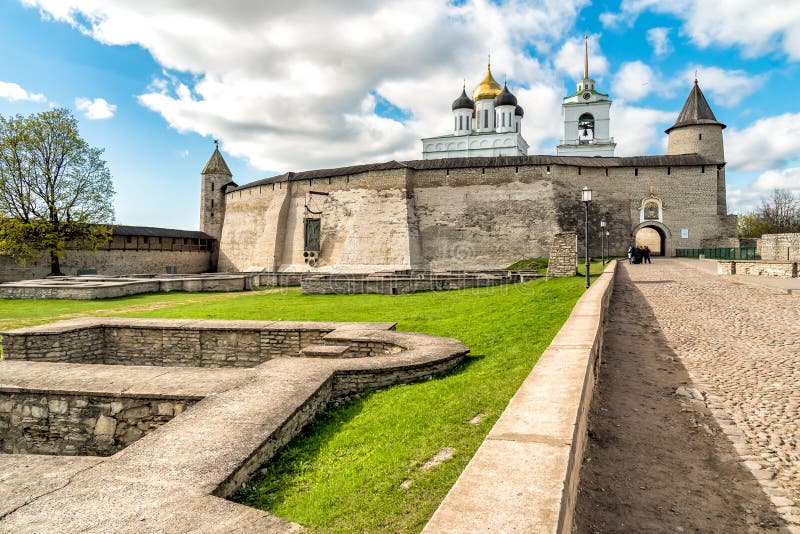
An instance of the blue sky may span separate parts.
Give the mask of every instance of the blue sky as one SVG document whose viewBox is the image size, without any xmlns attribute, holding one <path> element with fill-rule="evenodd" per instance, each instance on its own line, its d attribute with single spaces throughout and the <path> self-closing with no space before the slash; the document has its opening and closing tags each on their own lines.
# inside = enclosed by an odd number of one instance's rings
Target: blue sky
<svg viewBox="0 0 800 534">
<path fill-rule="evenodd" d="M 674 121 L 688 93 L 694 71 L 719 120 L 725 124 L 730 211 L 747 211 L 776 186 L 800 192 L 800 111 L 793 88 L 800 87 L 800 3 L 783 0 L 752 2 L 748 0 L 677 0 L 667 3 L 652 0 L 504 2 L 480 0 L 453 3 L 422 0 L 376 2 L 360 1 L 315 3 L 274 0 L 269 3 L 234 0 L 227 2 L 141 0 L 109 4 L 101 0 L 0 0 L 0 47 L 6 52 L 0 66 L 0 115 L 29 114 L 57 105 L 71 108 L 80 121 L 81 134 L 93 145 L 104 148 L 116 189 L 117 223 L 193 229 L 198 225 L 199 175 L 217 137 L 238 184 L 286 171 L 421 157 L 419 137 L 448 133 L 451 103 L 465 78 L 469 89 L 484 75 L 486 54 L 491 53 L 495 77 L 506 78 L 526 113 L 522 130 L 534 153 L 554 153 L 560 134 L 560 101 L 573 90 L 582 69 L 582 35 L 590 34 L 590 73 L 613 99 L 611 132 L 618 142 L 617 155 L 664 153 L 666 138 L 662 131 Z"/>
</svg>

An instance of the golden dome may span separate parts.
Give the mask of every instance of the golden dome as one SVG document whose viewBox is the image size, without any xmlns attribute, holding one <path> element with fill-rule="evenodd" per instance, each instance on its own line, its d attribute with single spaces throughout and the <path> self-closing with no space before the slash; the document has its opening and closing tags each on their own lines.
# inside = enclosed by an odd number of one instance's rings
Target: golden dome
<svg viewBox="0 0 800 534">
<path fill-rule="evenodd" d="M 473 100 L 476 101 L 486 99 L 493 99 L 502 92 L 502 88 L 492 75 L 490 66 L 489 64 L 485 77 L 475 89 L 473 95 Z"/>
</svg>

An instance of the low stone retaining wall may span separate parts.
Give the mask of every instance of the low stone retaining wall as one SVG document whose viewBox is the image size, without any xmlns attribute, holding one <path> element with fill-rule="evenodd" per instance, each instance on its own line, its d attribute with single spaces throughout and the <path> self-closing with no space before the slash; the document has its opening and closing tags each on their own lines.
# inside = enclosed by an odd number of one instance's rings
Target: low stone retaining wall
<svg viewBox="0 0 800 534">
<path fill-rule="evenodd" d="M 298 526 L 270 514 L 221 499 L 230 495 L 282 446 L 290 441 L 328 403 L 374 388 L 424 379 L 452 369 L 461 362 L 469 350 L 457 340 L 391 330 L 393 323 L 274 323 L 270 329 L 303 332 L 329 330 L 322 340 L 340 346 L 359 346 L 373 353 L 391 346 L 393 352 L 380 357 L 338 358 L 278 357 L 247 369 L 216 369 L 106 365 L 12 360 L 0 361 L 0 373 L 4 387 L 18 393 L 40 395 L 55 400 L 66 391 L 76 396 L 157 398 L 164 395 L 203 399 L 113 456 L 100 459 L 85 458 L 65 463 L 59 456 L 0 455 L 0 532 L 76 532 L 96 529 L 99 524 L 107 531 L 186 532 L 295 532 Z M 111 417 L 111 402 L 108 411 L 100 414 L 94 424 L 95 434 L 108 435 L 113 422 L 99 417 Z M 251 321 L 231 321 L 226 328 L 222 321 L 209 321 L 216 330 L 253 329 Z M 77 327 L 74 321 L 44 327 L 68 333 Z M 157 320 L 134 320 L 144 329 L 155 329 Z M 152 423 L 141 405 L 130 410 L 139 409 L 143 425 Z M 155 402 L 156 416 L 169 410 Z"/>
<path fill-rule="evenodd" d="M 99 396 L 95 395 L 21 391 L 0 387 L 0 452 L 19 454 L 47 454 L 108 456 L 129 445 L 173 418 L 198 399 L 175 400 L 166 398 L 149 399 Z"/>
<path fill-rule="evenodd" d="M 737 274 L 741 275 L 764 276 L 783 278 L 796 278 L 798 275 L 798 262 L 764 261 L 744 261 L 740 260 L 732 261 L 721 261 L 718 261 L 718 275 L 733 275 Z"/>
<path fill-rule="evenodd" d="M 471 271 L 434 272 L 428 271 L 399 271 L 390 273 L 358 274 L 317 274 L 305 276 L 300 283 L 304 294 L 385 294 L 390 295 L 407 294 L 426 291 L 445 291 L 519 283 L 541 277 L 538 273 L 531 271 L 513 271 L 494 270 L 485 272 Z"/>
<path fill-rule="evenodd" d="M 88 364 L 167 366 L 174 367 L 253 367 L 273 358 L 303 356 L 303 349 L 311 345 L 333 345 L 336 339 L 343 339 L 342 351 L 330 356 L 351 358 L 370 357 L 395 353 L 403 348 L 367 338 L 363 339 L 348 337 L 347 323 L 311 322 L 183 320 L 106 318 L 85 318 L 1 332 L 5 359 Z M 394 323 L 374 323 L 376 328 L 394 329 Z M 339 328 L 345 328 L 345 336 L 328 336 Z"/>
<path fill-rule="evenodd" d="M 210 273 L 195 275 L 166 275 L 136 274 L 118 277 L 100 276 L 55 277 L 0 284 L 0 298 L 19 299 L 66 299 L 89 300 L 120 297 L 144 293 L 179 291 L 196 292 L 204 292 L 208 291 L 225 292 L 250 290 L 255 286 L 277 286 L 282 287 L 299 286 L 303 273 Z"/>
<path fill-rule="evenodd" d="M 800 233 L 785 233 L 783 234 L 764 234 L 760 239 L 760 249 L 758 252 L 763 260 L 772 261 L 800 261 Z"/>
<path fill-rule="evenodd" d="M 567 321 L 536 364 L 477 452 L 424 529 L 425 533 L 506 532 L 557 532 L 566 534 L 571 533 L 581 465 L 586 444 L 587 420 L 603 344 L 604 326 L 617 262 L 613 262 L 579 300 Z"/>
</svg>

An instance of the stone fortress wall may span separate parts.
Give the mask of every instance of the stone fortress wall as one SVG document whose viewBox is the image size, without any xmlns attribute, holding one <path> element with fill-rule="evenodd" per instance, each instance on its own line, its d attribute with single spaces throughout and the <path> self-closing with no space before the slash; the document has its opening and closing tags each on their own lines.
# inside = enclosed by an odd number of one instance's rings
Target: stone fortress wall
<svg viewBox="0 0 800 534">
<path fill-rule="evenodd" d="M 759 249 L 762 260 L 769 261 L 793 261 L 795 262 L 800 261 L 800 233 L 786 233 L 782 234 L 765 234 L 760 238 Z"/>
<path fill-rule="evenodd" d="M 674 249 L 713 246 L 736 236 L 735 216 L 726 215 L 723 166 L 699 155 L 683 155 L 634 158 L 594 158 L 538 156 L 417 161 L 311 172 L 306 180 L 301 172 L 288 179 L 268 180 L 236 188 L 226 194 L 226 214 L 220 242 L 219 271 L 310 270 L 303 258 L 303 220 L 309 191 L 327 194 L 321 202 L 321 250 L 315 270 L 347 272 L 405 269 L 500 269 L 524 257 L 548 257 L 553 236 L 563 231 L 577 231 L 583 243 L 583 206 L 579 200 L 581 188 L 588 185 L 595 191 L 590 213 L 590 254 L 600 256 L 599 221 L 604 214 L 608 223 L 610 255 L 623 255 L 639 225 L 642 200 L 653 195 L 663 203 L 663 221 L 646 223 L 659 229 L 665 236 L 667 255 L 673 255 Z"/>
<path fill-rule="evenodd" d="M 111 250 L 99 249 L 95 251 L 70 250 L 61 260 L 61 271 L 68 276 L 75 276 L 79 269 L 94 269 L 99 273 L 106 275 L 125 275 L 135 273 L 145 273 L 164 274 L 167 266 L 176 267 L 177 273 L 192 274 L 208 272 L 211 264 L 211 252 L 206 250 L 177 251 L 145 250 Z M 49 258 L 44 255 L 26 265 L 21 265 L 7 256 L 0 256 L 0 283 L 29 279 L 45 278 L 50 272 Z"/>
</svg>

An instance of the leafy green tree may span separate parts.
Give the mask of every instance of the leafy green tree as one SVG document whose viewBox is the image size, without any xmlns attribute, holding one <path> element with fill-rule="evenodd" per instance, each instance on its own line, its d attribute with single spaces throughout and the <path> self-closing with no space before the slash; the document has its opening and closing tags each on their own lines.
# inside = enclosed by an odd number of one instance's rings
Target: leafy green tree
<svg viewBox="0 0 800 534">
<path fill-rule="evenodd" d="M 79 135 L 77 121 L 67 109 L 59 108 L 27 116 L 0 117 L 0 253 L 9 255 L 21 263 L 29 261 L 45 251 L 49 254 L 51 275 L 61 275 L 59 258 L 69 249 L 93 250 L 110 238 L 113 219 L 113 187 L 110 173 L 102 156 L 103 150 L 89 146 Z"/>
<path fill-rule="evenodd" d="M 737 219 L 738 229 L 738 236 L 741 238 L 760 238 L 763 234 L 772 232 L 772 227 L 768 222 L 763 220 L 757 213 L 748 213 L 750 214 L 738 215 Z"/>
</svg>

